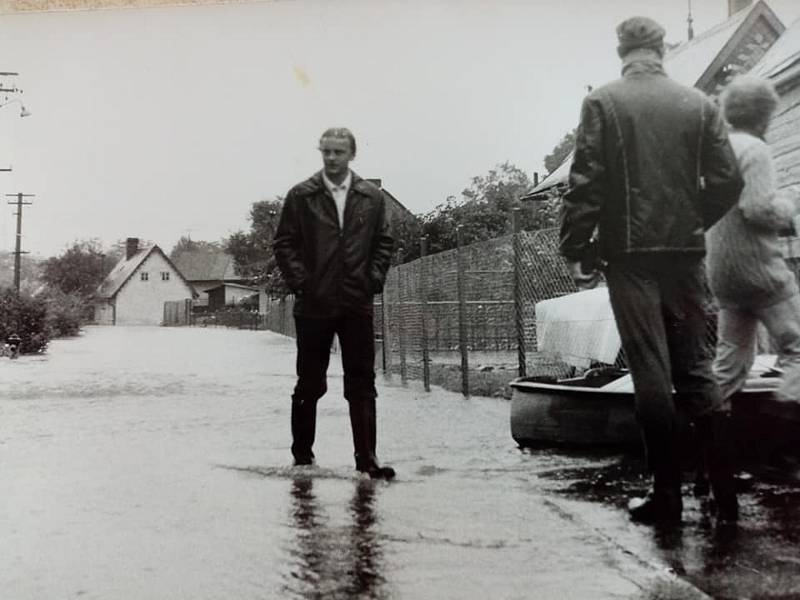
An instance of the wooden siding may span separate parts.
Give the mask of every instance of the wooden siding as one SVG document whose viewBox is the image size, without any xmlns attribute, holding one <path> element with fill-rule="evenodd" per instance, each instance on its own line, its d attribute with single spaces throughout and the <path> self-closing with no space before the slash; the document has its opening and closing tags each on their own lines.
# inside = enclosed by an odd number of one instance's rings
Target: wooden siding
<svg viewBox="0 0 800 600">
<path fill-rule="evenodd" d="M 114 305 L 110 302 L 97 302 L 94 307 L 94 322 L 100 325 L 114 325 Z"/>
<path fill-rule="evenodd" d="M 778 176 L 778 185 L 782 188 L 792 185 L 800 185 L 800 80 L 796 86 L 783 90 L 779 107 L 772 121 L 768 137 L 772 149 Z"/>
</svg>

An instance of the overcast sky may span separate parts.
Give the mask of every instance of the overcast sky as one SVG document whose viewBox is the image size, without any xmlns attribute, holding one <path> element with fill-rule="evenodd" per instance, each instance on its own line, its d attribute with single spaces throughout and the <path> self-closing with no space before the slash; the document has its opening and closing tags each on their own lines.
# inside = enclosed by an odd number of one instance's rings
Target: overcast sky
<svg viewBox="0 0 800 600">
<path fill-rule="evenodd" d="M 168 252 L 181 235 L 212 242 L 247 227 L 250 203 L 282 194 L 319 168 L 318 136 L 328 126 L 349 126 L 360 145 L 353 169 L 362 176 L 382 178 L 385 187 L 415 213 L 425 213 L 497 164 L 508 160 L 528 173 L 544 172 L 543 158 L 575 124 L 586 85 L 598 85 L 619 75 L 613 27 L 634 13 L 651 16 L 666 26 L 668 42 L 686 39 L 686 0 L 429 1 L 299 0 L 167 8 L 13 14 L 0 17 L 0 71 L 17 71 L 30 117 L 21 119 L 16 105 L 0 108 L 0 167 L 13 165 L 13 173 L 0 173 L 0 192 L 37 194 L 24 213 L 23 248 L 42 257 L 58 254 L 76 239 L 99 238 L 107 244 L 132 235 L 154 241 Z M 727 18 L 727 0 L 693 0 L 696 34 Z M 4 204 L 0 214 L 0 249 L 14 249 L 14 208 Z M 773 0 L 768 3 L 787 26 L 800 16 L 800 1 Z"/>
</svg>

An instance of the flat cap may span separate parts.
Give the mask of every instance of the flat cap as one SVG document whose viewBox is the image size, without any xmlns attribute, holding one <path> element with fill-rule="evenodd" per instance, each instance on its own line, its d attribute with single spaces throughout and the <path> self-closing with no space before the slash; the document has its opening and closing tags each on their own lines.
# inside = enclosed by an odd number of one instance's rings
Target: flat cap
<svg viewBox="0 0 800 600">
<path fill-rule="evenodd" d="M 636 16 L 623 21 L 617 28 L 617 35 L 619 43 L 618 48 L 619 55 L 623 56 L 628 52 L 634 49 L 641 48 L 657 48 L 662 45 L 665 32 L 664 28 L 655 21 L 646 17 Z"/>
</svg>

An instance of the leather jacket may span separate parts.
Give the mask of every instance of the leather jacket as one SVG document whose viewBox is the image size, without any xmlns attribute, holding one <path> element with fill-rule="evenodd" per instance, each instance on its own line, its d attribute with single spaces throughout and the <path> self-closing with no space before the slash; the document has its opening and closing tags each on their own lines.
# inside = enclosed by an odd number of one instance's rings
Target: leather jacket
<svg viewBox="0 0 800 600">
<path fill-rule="evenodd" d="M 560 240 L 560 252 L 569 260 L 582 260 L 590 250 L 593 231 L 598 228 L 598 248 L 600 256 L 607 261 L 634 254 L 659 253 L 701 256 L 705 254 L 704 233 L 736 203 L 743 184 L 722 118 L 714 102 L 698 90 L 678 84 L 667 77 L 659 60 L 634 60 L 623 67 L 623 77 L 592 92 L 584 99 L 567 193 L 564 199 Z"/>
<path fill-rule="evenodd" d="M 344 229 L 340 227 L 334 199 L 323 183 L 322 174 L 318 172 L 307 180 L 293 187 L 285 199 L 274 238 L 273 249 L 277 263 L 288 286 L 296 295 L 294 313 L 298 315 L 320 317 L 340 315 L 344 309 L 371 314 L 374 293 L 381 293 L 395 243 L 390 232 L 383 193 L 375 186 L 353 173 L 344 208 Z"/>
</svg>

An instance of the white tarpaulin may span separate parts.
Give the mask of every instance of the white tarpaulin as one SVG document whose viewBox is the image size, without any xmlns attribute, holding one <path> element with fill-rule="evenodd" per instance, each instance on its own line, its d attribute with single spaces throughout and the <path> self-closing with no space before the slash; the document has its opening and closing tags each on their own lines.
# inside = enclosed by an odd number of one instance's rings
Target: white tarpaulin
<svg viewBox="0 0 800 600">
<path fill-rule="evenodd" d="M 536 326 L 538 350 L 556 355 L 569 364 L 581 368 L 587 368 L 591 362 L 615 363 L 621 343 L 610 304 L 607 287 L 597 288 L 543 301 L 536 304 Z"/>
</svg>

